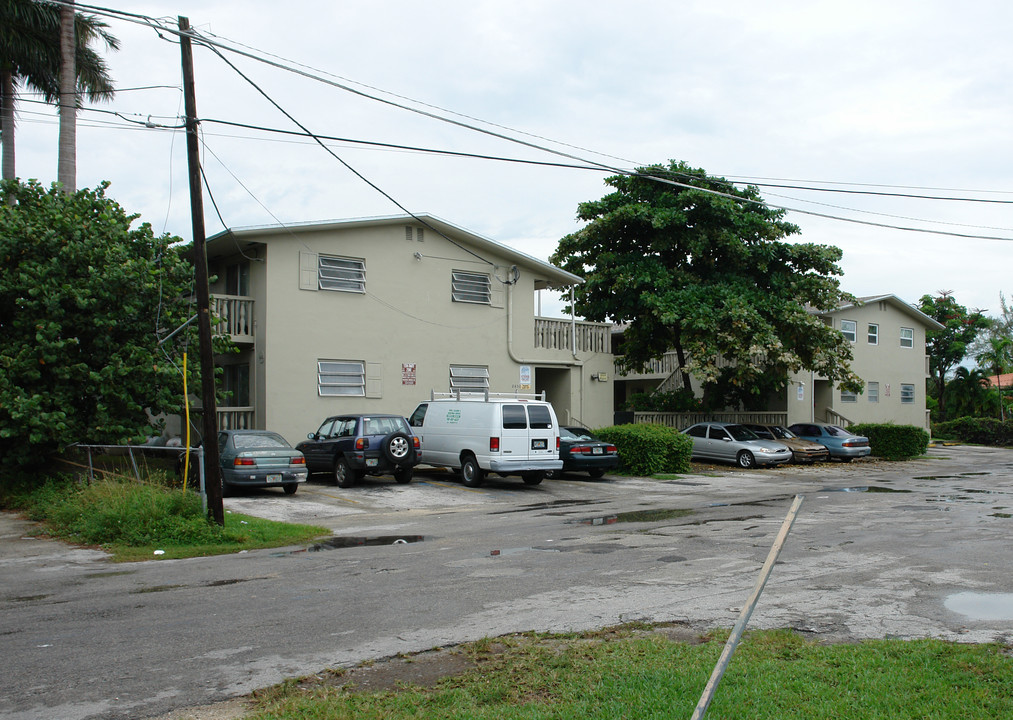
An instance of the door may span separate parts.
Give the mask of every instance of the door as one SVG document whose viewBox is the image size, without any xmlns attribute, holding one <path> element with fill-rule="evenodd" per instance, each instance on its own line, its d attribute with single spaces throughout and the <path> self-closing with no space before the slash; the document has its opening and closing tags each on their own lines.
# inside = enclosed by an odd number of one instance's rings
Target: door
<svg viewBox="0 0 1013 720">
<path fill-rule="evenodd" d="M 500 448 L 499 453 L 503 460 L 510 461 L 518 461 L 525 460 L 528 455 L 529 431 L 527 413 L 524 404 L 503 404 L 501 408 L 502 426 L 500 437 Z"/>
</svg>

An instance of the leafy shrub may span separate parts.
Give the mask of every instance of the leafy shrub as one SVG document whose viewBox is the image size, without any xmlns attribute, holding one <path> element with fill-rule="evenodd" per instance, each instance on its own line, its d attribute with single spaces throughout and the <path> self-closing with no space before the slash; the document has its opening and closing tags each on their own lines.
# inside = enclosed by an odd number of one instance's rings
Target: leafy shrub
<svg viewBox="0 0 1013 720">
<path fill-rule="evenodd" d="M 907 425 L 865 423 L 855 425 L 848 428 L 850 432 L 868 437 L 873 455 L 886 459 L 893 460 L 904 459 L 924 454 L 929 442 L 929 435 L 925 430 L 915 426 Z"/>
<path fill-rule="evenodd" d="M 636 475 L 649 476 L 664 472 L 669 473 L 686 472 L 690 470 L 690 457 L 692 449 L 692 441 L 686 436 L 679 433 L 676 429 L 656 424 L 628 424 L 608 427 L 594 431 L 600 438 L 616 445 L 623 468 Z"/>
<path fill-rule="evenodd" d="M 1013 445 L 1013 420 L 1001 421 L 995 418 L 963 417 L 958 419 L 935 424 L 933 428 L 934 435 L 945 437 L 953 437 L 963 442 L 994 446 L 1006 446 Z"/>
</svg>

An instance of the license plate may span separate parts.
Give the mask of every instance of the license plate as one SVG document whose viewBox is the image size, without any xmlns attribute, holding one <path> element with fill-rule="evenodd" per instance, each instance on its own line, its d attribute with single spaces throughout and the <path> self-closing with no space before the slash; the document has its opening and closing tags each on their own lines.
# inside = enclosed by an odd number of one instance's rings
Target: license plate
<svg viewBox="0 0 1013 720">
<path fill-rule="evenodd" d="M 281 474 L 269 474 L 267 477 L 267 482 L 272 483 L 281 482 L 283 478 Z"/>
<path fill-rule="evenodd" d="M 547 449 L 548 445 L 548 441 L 545 439 L 532 439 L 532 449 L 537 450 L 543 450 Z"/>
<path fill-rule="evenodd" d="M 367 458 L 366 461 L 366 465 L 369 467 L 376 467 L 380 461 L 376 458 Z"/>
<path fill-rule="evenodd" d="M 595 455 L 600 455 L 604 454 L 604 452 L 603 448 L 599 447 L 593 447 L 592 450 L 592 454 Z"/>
</svg>

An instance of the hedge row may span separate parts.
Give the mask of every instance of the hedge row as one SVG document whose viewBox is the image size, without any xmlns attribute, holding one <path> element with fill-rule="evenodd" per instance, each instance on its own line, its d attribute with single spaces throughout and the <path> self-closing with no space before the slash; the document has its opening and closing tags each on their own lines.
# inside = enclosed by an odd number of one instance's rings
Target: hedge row
<svg viewBox="0 0 1013 720">
<path fill-rule="evenodd" d="M 909 425 L 863 423 L 848 427 L 849 432 L 868 437 L 873 455 L 884 459 L 893 460 L 905 459 L 925 454 L 930 438 L 928 433 L 923 429 Z"/>
<path fill-rule="evenodd" d="M 616 445 L 623 469 L 635 475 L 648 477 L 657 473 L 676 473 L 689 471 L 692 442 L 688 436 L 683 435 L 673 428 L 656 424 L 627 424 L 608 427 L 596 430 L 595 434 L 602 439 Z"/>
<path fill-rule="evenodd" d="M 933 424 L 933 434 L 940 437 L 955 438 L 963 442 L 993 446 L 1008 446 L 1013 445 L 1013 420 L 1002 421 L 992 418 L 965 417 L 954 420 Z"/>
</svg>

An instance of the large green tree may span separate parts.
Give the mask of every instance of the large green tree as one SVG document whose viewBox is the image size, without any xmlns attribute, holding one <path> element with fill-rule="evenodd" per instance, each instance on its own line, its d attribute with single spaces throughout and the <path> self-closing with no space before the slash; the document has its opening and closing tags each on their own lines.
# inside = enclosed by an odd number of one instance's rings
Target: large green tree
<svg viewBox="0 0 1013 720">
<path fill-rule="evenodd" d="M 16 176 L 15 153 L 15 112 L 19 87 L 25 87 L 40 94 L 47 103 L 58 103 L 60 96 L 61 49 L 61 6 L 38 0 L 0 0 L 0 142 L 2 146 L 2 178 L 12 180 Z M 114 51 L 119 47 L 119 41 L 106 30 L 107 25 L 94 16 L 78 13 L 74 17 L 74 72 L 77 92 L 85 94 L 91 101 L 108 100 L 114 96 L 114 90 L 105 61 L 90 45 L 99 40 Z M 71 109 L 70 105 L 65 105 L 64 110 Z"/>
<path fill-rule="evenodd" d="M 784 212 L 764 205 L 755 186 L 740 190 L 727 181 L 679 162 L 639 168 L 636 174 L 611 176 L 604 182 L 615 190 L 601 199 L 579 204 L 577 216 L 588 224 L 560 241 L 551 261 L 586 280 L 575 292 L 580 315 L 596 321 L 608 320 L 626 325 L 620 350 L 624 367 L 634 370 L 672 350 L 676 353 L 683 387 L 691 388 L 693 375 L 702 381 L 710 402 L 741 403 L 749 408 L 771 391 L 785 386 L 790 371 L 810 370 L 857 392 L 862 383 L 850 370 L 851 346 L 841 333 L 821 321 L 813 311 L 828 311 L 853 298 L 840 290 L 839 281 L 841 252 L 837 247 L 783 241 L 800 230 L 783 219 Z"/>
<path fill-rule="evenodd" d="M 968 354 L 971 345 L 981 332 L 988 328 L 989 320 L 979 311 L 970 311 L 956 301 L 952 294 L 945 292 L 937 296 L 923 295 L 919 302 L 919 310 L 945 326 L 942 330 L 927 330 L 926 351 L 929 357 L 932 394 L 938 401 L 938 417 L 942 420 L 948 419 L 945 388 L 948 374 L 961 363 Z"/>
<path fill-rule="evenodd" d="M 158 340 L 188 319 L 193 266 L 175 245 L 180 239 L 167 235 L 156 237 L 147 223 L 132 228 L 134 218 L 104 194 L 106 187 L 63 194 L 55 185 L 47 191 L 37 183 L 1 182 L 0 199 L 14 198 L 15 204 L 0 203 L 0 468 L 36 467 L 72 443 L 116 443 L 153 432 L 148 413 L 179 412 L 182 406 L 182 378 L 178 369 L 183 333 L 160 347 Z"/>
</svg>

